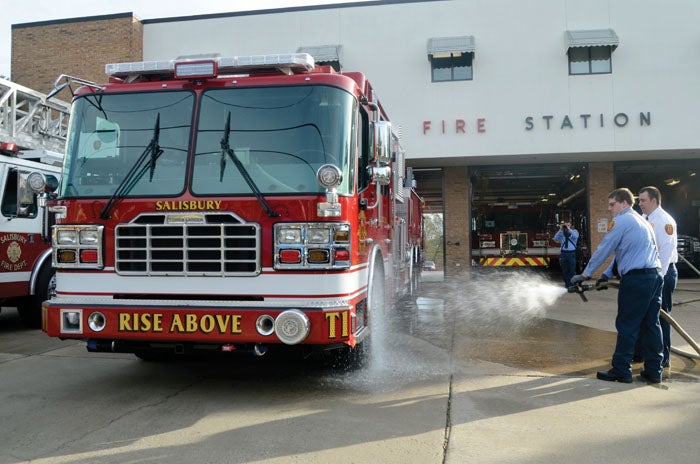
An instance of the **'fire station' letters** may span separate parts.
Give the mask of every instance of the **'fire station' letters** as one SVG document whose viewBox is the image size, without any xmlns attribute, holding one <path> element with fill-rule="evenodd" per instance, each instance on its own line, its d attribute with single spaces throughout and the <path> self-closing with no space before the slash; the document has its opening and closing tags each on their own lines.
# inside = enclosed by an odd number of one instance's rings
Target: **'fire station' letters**
<svg viewBox="0 0 700 464">
<path fill-rule="evenodd" d="M 442 135 L 448 132 L 453 132 L 456 134 L 465 134 L 467 131 L 467 124 L 465 120 L 461 119 L 456 119 L 454 122 L 454 132 L 451 128 L 451 123 L 447 123 L 444 119 L 440 121 L 439 130 Z M 477 118 L 475 126 L 476 132 L 481 133 L 486 132 L 486 118 Z M 432 120 L 423 120 L 423 135 L 427 135 L 432 128 Z"/>
<path fill-rule="evenodd" d="M 593 127 L 598 126 L 601 128 L 605 127 L 605 115 L 601 113 L 599 115 L 583 114 L 579 115 L 580 121 L 568 115 L 564 115 L 561 119 L 557 118 L 553 115 L 544 115 L 541 117 L 545 130 L 551 130 L 552 128 L 567 129 L 572 129 L 579 128 L 588 129 L 590 125 Z M 611 117 L 614 125 L 620 128 L 627 126 L 630 120 L 626 113 L 620 112 Z M 651 126 L 651 112 L 639 112 L 639 127 Z M 532 116 L 527 116 L 524 120 L 526 131 L 531 131 L 536 128 L 536 119 Z"/>
</svg>

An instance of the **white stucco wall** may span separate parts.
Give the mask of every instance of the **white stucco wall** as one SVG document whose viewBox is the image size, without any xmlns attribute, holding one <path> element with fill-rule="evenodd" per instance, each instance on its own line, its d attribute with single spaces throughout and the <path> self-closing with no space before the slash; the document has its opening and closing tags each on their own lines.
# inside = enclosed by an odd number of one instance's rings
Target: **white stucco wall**
<svg viewBox="0 0 700 464">
<path fill-rule="evenodd" d="M 700 99 L 700 3 L 696 0 L 529 0 L 450 0 L 303 11 L 144 23 L 144 60 L 169 59 L 181 55 L 217 52 L 226 55 L 236 55 L 293 52 L 300 46 L 343 45 L 342 69 L 367 73 L 394 123 L 402 126 L 403 142 L 409 158 L 431 160 L 450 158 L 468 162 L 512 155 L 523 161 L 637 159 L 661 157 L 700 157 L 700 135 L 698 113 Z M 613 28 L 621 41 L 612 58 L 612 74 L 569 77 L 565 41 L 565 30 Z M 475 36 L 474 80 L 468 81 L 432 83 L 426 44 L 431 37 L 460 36 Z M 612 120 L 618 112 L 627 114 L 629 121 L 625 127 L 617 127 Z M 454 126 L 457 119 L 466 121 L 466 134 L 455 133 Z M 639 113 L 650 113 L 651 125 L 640 125 Z M 477 119 L 484 118 L 484 132 L 476 132 Z M 561 128 L 563 118 L 568 115 L 573 128 Z M 533 130 L 526 130 L 525 117 L 532 116 Z M 542 116 L 553 115 L 549 131 Z M 431 129 L 424 135 L 423 124 L 431 120 Z M 585 129 L 581 114 L 591 114 Z M 442 133 L 443 119 L 447 129 Z"/>
</svg>

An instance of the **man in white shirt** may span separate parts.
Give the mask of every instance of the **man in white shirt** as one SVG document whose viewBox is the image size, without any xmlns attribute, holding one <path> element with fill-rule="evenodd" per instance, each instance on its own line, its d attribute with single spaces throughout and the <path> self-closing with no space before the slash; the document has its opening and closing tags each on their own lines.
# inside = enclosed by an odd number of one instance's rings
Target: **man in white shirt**
<svg viewBox="0 0 700 464">
<path fill-rule="evenodd" d="M 675 264 L 678 260 L 677 247 L 677 224 L 673 217 L 661 207 L 661 194 L 658 188 L 651 186 L 640 188 L 638 199 L 640 209 L 651 225 L 654 231 L 661 261 L 661 273 L 664 277 L 662 292 L 662 307 L 668 314 L 672 311 L 672 294 L 676 287 L 678 275 Z M 662 366 L 666 367 L 670 366 L 670 325 L 664 318 L 660 319 L 663 337 L 663 356 Z"/>
</svg>

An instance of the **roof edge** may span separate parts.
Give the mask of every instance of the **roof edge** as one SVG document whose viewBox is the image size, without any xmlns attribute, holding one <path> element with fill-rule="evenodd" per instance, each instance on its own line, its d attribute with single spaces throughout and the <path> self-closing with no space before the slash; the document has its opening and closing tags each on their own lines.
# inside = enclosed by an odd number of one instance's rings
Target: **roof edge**
<svg viewBox="0 0 700 464">
<path fill-rule="evenodd" d="M 73 23 L 93 21 L 104 20 L 108 20 L 133 17 L 138 19 L 133 12 L 126 12 L 124 13 L 119 13 L 113 14 L 71 18 L 51 20 L 16 24 L 11 25 L 12 29 L 43 26 L 49 25 Z"/>
<path fill-rule="evenodd" d="M 443 1 L 450 1 L 448 0 L 374 0 L 363 2 L 352 2 L 332 4 L 299 6 L 297 7 L 288 7 L 273 9 L 262 9 L 242 11 L 185 16 L 150 19 L 142 20 L 143 24 L 156 24 L 163 23 L 215 19 L 219 18 L 238 17 L 295 12 L 327 10 L 337 9 L 398 4 L 413 3 L 423 3 Z"/>
</svg>

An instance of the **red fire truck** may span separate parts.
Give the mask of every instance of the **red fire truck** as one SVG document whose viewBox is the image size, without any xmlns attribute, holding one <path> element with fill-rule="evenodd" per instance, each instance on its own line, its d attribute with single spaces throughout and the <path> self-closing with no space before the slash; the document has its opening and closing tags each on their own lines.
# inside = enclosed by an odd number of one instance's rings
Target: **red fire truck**
<svg viewBox="0 0 700 464">
<path fill-rule="evenodd" d="M 473 211 L 475 228 L 472 240 L 472 259 L 481 266 L 500 267 L 522 266 L 527 267 L 548 267 L 559 260 L 561 244 L 552 240 L 559 227 L 559 222 L 571 221 L 571 211 L 554 210 L 544 205 L 495 204 L 481 207 Z"/>
<path fill-rule="evenodd" d="M 330 67 L 317 67 L 307 53 L 185 59 L 170 61 L 107 64 L 108 84 L 82 83 L 75 93 L 62 183 L 50 210 L 56 217 L 52 240 L 57 294 L 43 305 L 43 328 L 50 336 L 86 340 L 88 351 L 132 352 L 144 360 L 201 350 L 266 352 L 268 348 L 297 346 L 305 353 L 329 351 L 347 361 L 361 354 L 378 315 L 394 297 L 414 290 L 420 268 L 422 229 L 421 201 L 405 168 L 404 153 L 366 76 L 356 72 L 337 73 Z"/>
<path fill-rule="evenodd" d="M 20 317 L 26 324 L 37 328 L 41 326 L 41 304 L 51 293 L 54 283 L 46 210 L 41 200 L 31 187 L 37 190 L 43 189 L 43 182 L 48 181 L 49 187 L 57 187 L 63 158 L 62 154 L 70 107 L 67 103 L 56 101 L 46 103 L 46 95 L 4 79 L 0 79 L 0 302 L 4 306 L 17 307 Z"/>
</svg>

